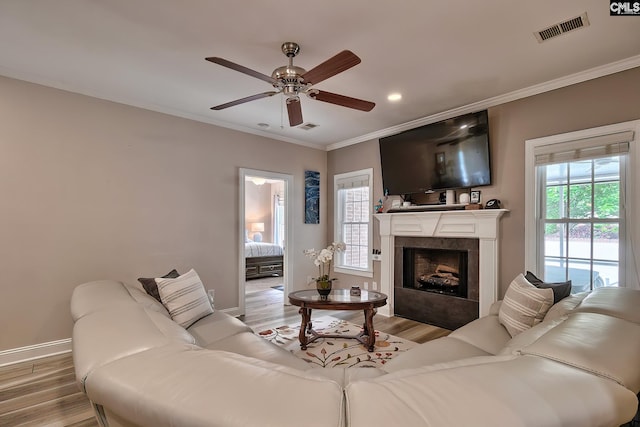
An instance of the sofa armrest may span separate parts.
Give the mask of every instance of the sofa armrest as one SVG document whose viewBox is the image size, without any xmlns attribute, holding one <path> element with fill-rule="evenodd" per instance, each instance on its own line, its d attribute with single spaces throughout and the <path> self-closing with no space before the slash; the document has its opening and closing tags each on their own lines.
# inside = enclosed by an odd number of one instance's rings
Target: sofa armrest
<svg viewBox="0 0 640 427">
<path fill-rule="evenodd" d="M 74 288 L 71 298 L 70 305 L 70 310 L 72 318 L 74 322 L 87 315 L 102 310 L 112 310 L 116 305 L 121 306 L 127 305 L 133 307 L 138 307 L 137 303 L 131 296 L 125 285 L 123 283 L 111 280 L 100 280 L 81 284 Z"/>
</svg>

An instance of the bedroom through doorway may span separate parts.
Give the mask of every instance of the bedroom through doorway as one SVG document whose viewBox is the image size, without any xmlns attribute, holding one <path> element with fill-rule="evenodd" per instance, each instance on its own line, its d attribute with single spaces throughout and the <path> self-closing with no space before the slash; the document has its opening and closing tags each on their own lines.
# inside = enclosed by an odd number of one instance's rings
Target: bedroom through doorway
<svg viewBox="0 0 640 427">
<path fill-rule="evenodd" d="M 240 307 L 242 314 L 248 314 L 246 299 L 256 297 L 258 293 L 272 304 L 284 305 L 288 279 L 286 256 L 288 234 L 288 190 L 291 186 L 291 176 L 272 172 L 242 169 L 241 174 L 242 191 L 241 198 L 241 223 L 243 241 L 241 258 L 240 297 Z"/>
</svg>

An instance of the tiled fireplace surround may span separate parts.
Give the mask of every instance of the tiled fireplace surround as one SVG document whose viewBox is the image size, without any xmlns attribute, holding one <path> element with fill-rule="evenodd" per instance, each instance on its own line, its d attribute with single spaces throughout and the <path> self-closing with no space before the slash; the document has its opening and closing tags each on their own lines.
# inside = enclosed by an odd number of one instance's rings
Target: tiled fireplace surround
<svg viewBox="0 0 640 427">
<path fill-rule="evenodd" d="M 501 209 L 487 210 L 465 210 L 387 213 L 374 215 L 378 222 L 381 241 L 381 291 L 389 296 L 387 305 L 378 309 L 378 313 L 385 316 L 392 316 L 396 314 L 395 293 L 394 287 L 402 288 L 402 272 L 395 271 L 395 267 L 403 262 L 397 263 L 395 257 L 403 252 L 396 248 L 396 237 L 411 237 L 407 239 L 398 239 L 417 247 L 430 247 L 429 240 L 445 241 L 449 238 L 454 239 L 478 239 L 478 291 L 469 296 L 477 306 L 479 317 L 488 314 L 490 305 L 498 299 L 498 263 L 499 219 L 507 210 Z M 425 310 L 429 309 L 428 305 L 433 303 L 435 297 L 430 296 Z M 424 291 L 415 291 L 420 297 Z M 453 247 L 458 246 L 455 241 Z M 445 300 L 442 304 L 450 302 Z"/>
</svg>

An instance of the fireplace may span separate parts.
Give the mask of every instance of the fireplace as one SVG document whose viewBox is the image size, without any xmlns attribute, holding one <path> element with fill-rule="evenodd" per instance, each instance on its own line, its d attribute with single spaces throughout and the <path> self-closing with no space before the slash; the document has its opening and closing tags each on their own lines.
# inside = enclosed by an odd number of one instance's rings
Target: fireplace
<svg viewBox="0 0 640 427">
<path fill-rule="evenodd" d="M 402 287 L 416 289 L 423 291 L 467 298 L 467 274 L 468 252 L 456 250 L 416 248 L 404 247 L 403 252 L 404 267 Z"/>
<path fill-rule="evenodd" d="M 433 313 L 438 312 L 446 319 L 452 311 L 461 311 L 459 307 L 468 304 L 476 307 L 476 317 L 487 315 L 491 305 L 498 298 L 499 220 L 508 211 L 504 209 L 461 210 L 447 211 L 430 211 L 426 208 L 424 212 L 409 211 L 405 212 L 376 214 L 375 218 L 379 224 L 380 244 L 380 290 L 388 296 L 388 305 L 378 308 L 378 315 L 407 317 L 403 312 L 409 308 Z M 435 249 L 458 250 L 467 252 L 467 298 L 455 295 L 446 295 L 403 286 L 404 250 L 398 250 L 397 240 L 413 238 L 431 238 L 428 245 L 411 243 L 401 246 Z M 447 244 L 460 240 L 469 240 L 475 242 L 475 250 L 464 247 L 431 247 L 439 239 L 448 240 Z M 403 294 L 412 294 L 415 298 L 404 299 Z M 437 301 L 441 296 L 446 297 L 448 302 Z M 436 323 L 429 319 L 420 321 Z M 451 324 L 461 324 L 459 320 Z M 456 300 L 455 304 L 447 303 Z M 400 302 L 395 301 L 399 296 Z M 398 257 L 402 260 L 398 264 Z"/>
<path fill-rule="evenodd" d="M 395 241 L 395 267 L 396 277 L 394 285 L 395 315 L 450 329 L 455 329 L 477 318 L 479 311 L 478 305 L 479 251 L 478 239 L 418 237 L 397 237 Z"/>
</svg>

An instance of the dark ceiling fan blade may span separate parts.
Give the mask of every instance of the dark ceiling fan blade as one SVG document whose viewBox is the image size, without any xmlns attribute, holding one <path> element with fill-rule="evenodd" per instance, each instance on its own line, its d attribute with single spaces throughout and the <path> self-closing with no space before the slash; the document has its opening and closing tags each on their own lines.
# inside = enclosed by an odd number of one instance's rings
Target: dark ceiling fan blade
<svg viewBox="0 0 640 427">
<path fill-rule="evenodd" d="M 218 57 L 207 57 L 206 60 L 234 70 L 265 81 L 271 84 L 276 84 L 277 80 L 269 76 L 232 62 Z"/>
<path fill-rule="evenodd" d="M 375 107 L 375 103 L 329 92 L 319 90 L 309 93 L 310 97 L 316 100 L 338 105 L 363 111 L 371 111 Z"/>
<path fill-rule="evenodd" d="M 280 92 L 272 91 L 268 91 L 270 92 L 266 92 L 254 95 L 239 99 L 223 104 L 210 108 L 213 110 L 220 110 L 228 108 L 237 105 L 256 100 L 267 97 L 272 96 Z"/>
<path fill-rule="evenodd" d="M 314 68 L 306 72 L 303 76 L 305 83 L 316 84 L 348 69 L 360 63 L 361 59 L 352 52 L 348 50 L 344 50 L 331 58 L 320 64 Z"/>
<path fill-rule="evenodd" d="M 300 100 L 296 97 L 297 98 L 288 98 L 286 104 L 287 102 L 287 109 L 289 118 L 289 122 L 291 127 L 299 125 L 303 123 L 303 120 Z"/>
</svg>

